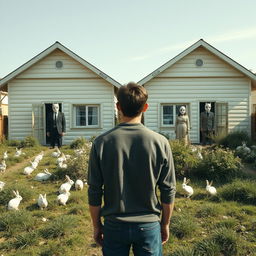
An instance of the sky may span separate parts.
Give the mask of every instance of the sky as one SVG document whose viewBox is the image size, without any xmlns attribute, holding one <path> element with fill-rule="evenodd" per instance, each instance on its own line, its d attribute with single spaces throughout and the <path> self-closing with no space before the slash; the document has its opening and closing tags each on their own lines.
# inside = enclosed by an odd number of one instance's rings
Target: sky
<svg viewBox="0 0 256 256">
<path fill-rule="evenodd" d="M 54 43 L 58 41 L 84 59 L 89 62 L 123 85 L 131 80 L 137 82 L 193 44 L 201 38 L 251 71 L 256 72 L 256 0 L 154 0 L 74 0 L 0 0 L 0 78 L 4 77 Z"/>
</svg>

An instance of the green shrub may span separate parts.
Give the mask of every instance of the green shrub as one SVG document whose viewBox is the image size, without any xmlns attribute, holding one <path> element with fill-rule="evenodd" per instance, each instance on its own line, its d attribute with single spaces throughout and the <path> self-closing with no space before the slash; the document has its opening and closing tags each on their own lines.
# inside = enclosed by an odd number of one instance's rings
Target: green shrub
<svg viewBox="0 0 256 256">
<path fill-rule="evenodd" d="M 194 170 L 193 173 L 196 177 L 205 179 L 212 180 L 219 182 L 226 182 L 238 177 L 241 177 L 242 173 L 242 167 L 241 160 L 237 157 L 234 156 L 233 152 L 229 150 L 225 150 L 217 147 L 216 149 L 211 150 L 203 152 L 203 160 L 199 164 Z"/>
<path fill-rule="evenodd" d="M 53 174 L 55 175 L 52 175 L 51 179 L 64 179 L 65 177 L 65 175 L 67 175 L 72 179 L 74 180 L 79 179 L 87 179 L 88 167 L 89 154 L 88 153 L 84 153 L 80 155 L 79 154 L 76 158 L 72 158 L 67 161 L 67 169 L 60 169 Z"/>
<path fill-rule="evenodd" d="M 193 249 L 186 247 L 178 247 L 174 252 L 168 255 L 169 256 L 169 255 L 172 256 L 196 256 Z"/>
<path fill-rule="evenodd" d="M 0 219 L 0 231 L 4 231 L 8 233 L 7 234 L 11 235 L 21 231 L 27 231 L 31 230 L 35 223 L 35 219 L 30 212 L 19 210 L 21 211 L 9 211 L 3 214 L 1 214 Z"/>
<path fill-rule="evenodd" d="M 80 149 L 86 146 L 87 143 L 88 145 L 88 141 L 83 137 L 80 137 L 71 142 L 70 147 L 72 149 Z"/>
<path fill-rule="evenodd" d="M 64 215 L 56 218 L 43 229 L 40 232 L 42 236 L 42 237 L 47 239 L 61 237 L 72 232 L 72 231 L 78 224 L 78 219 L 73 216 L 65 215 Z"/>
<path fill-rule="evenodd" d="M 236 219 L 230 218 L 231 219 L 224 220 L 219 222 L 215 224 L 214 225 L 215 228 L 221 228 L 234 229 L 237 224 L 238 226 L 238 221 Z"/>
<path fill-rule="evenodd" d="M 0 197 L 0 204 L 5 205 L 7 205 L 9 201 L 10 200 L 14 198 L 15 196 L 13 192 L 13 190 L 16 191 L 18 190 L 20 195 L 21 195 L 23 199 L 22 198 L 21 205 L 22 203 L 22 202 L 26 202 L 33 198 L 34 192 L 29 188 L 20 184 L 16 184 L 11 186 L 6 187 L 2 192 L 1 190 Z"/>
<path fill-rule="evenodd" d="M 235 232 L 231 229 L 224 228 L 220 228 L 213 231 L 213 233 L 211 236 L 196 243 L 194 247 L 195 255 L 198 256 L 221 256 L 219 255 L 228 256 L 234 256 L 238 255 L 239 241 L 239 239 Z"/>
<path fill-rule="evenodd" d="M 41 253 L 38 255 L 43 256 L 61 256 L 66 255 L 67 251 L 67 248 L 64 246 L 60 246 L 61 241 L 60 241 L 56 243 L 55 241 L 50 241 L 52 242 L 49 242 L 46 248 L 42 249 Z"/>
<path fill-rule="evenodd" d="M 216 143 L 221 146 L 223 146 L 227 148 L 234 149 L 239 146 L 243 144 L 241 143 L 244 142 L 248 145 L 251 145 L 251 140 L 247 132 L 242 130 L 243 131 L 234 131 L 230 133 L 224 137 L 223 137 L 218 140 L 216 140 Z"/>
<path fill-rule="evenodd" d="M 214 231 L 212 236 L 212 240 L 219 245 L 222 254 L 226 256 L 234 256 L 238 254 L 239 241 L 238 237 L 235 232 L 231 229 L 222 228 Z"/>
<path fill-rule="evenodd" d="M 35 137 L 31 136 L 27 136 L 25 139 L 20 142 L 20 147 L 27 148 L 31 147 L 35 147 L 39 146 L 39 142 L 38 141 Z"/>
<path fill-rule="evenodd" d="M 203 239 L 195 244 L 194 248 L 195 254 L 195 256 L 217 256 L 221 255 L 221 250 L 219 246 L 216 242 L 216 241 L 208 239 Z"/>
<path fill-rule="evenodd" d="M 175 169 L 177 177 L 182 178 L 180 177 L 188 176 L 189 173 L 192 169 L 197 167 L 200 161 L 196 151 L 194 153 L 192 150 L 190 146 L 189 145 L 185 145 L 184 142 L 177 140 L 172 140 L 174 141 L 170 141 L 170 144 L 172 151 L 174 161 Z"/>
<path fill-rule="evenodd" d="M 36 232 L 32 231 L 30 232 L 28 232 L 20 234 L 16 236 L 14 242 L 12 243 L 12 247 L 16 249 L 22 249 L 28 246 L 30 246 L 36 243 L 38 237 Z"/>
<path fill-rule="evenodd" d="M 211 217 L 215 217 L 222 213 L 222 209 L 215 204 L 205 204 L 201 206 L 197 212 L 195 216 L 200 218 Z"/>
<path fill-rule="evenodd" d="M 236 180 L 232 182 L 232 183 L 224 185 L 223 187 L 219 189 L 218 194 L 218 196 L 225 200 L 230 201 L 235 201 L 240 202 L 246 204 L 251 204 L 255 205 L 256 203 L 256 188 L 255 183 L 254 181 L 244 180 Z"/>
<path fill-rule="evenodd" d="M 173 216 L 172 219 L 170 227 L 170 232 L 174 234 L 177 238 L 191 237 L 196 229 L 197 229 L 197 225 L 193 217 L 187 214 L 180 214 L 182 215 Z"/>
<path fill-rule="evenodd" d="M 16 147 L 20 147 L 20 145 L 21 141 L 19 140 L 8 140 L 7 145 L 8 143 L 8 146 Z"/>
</svg>

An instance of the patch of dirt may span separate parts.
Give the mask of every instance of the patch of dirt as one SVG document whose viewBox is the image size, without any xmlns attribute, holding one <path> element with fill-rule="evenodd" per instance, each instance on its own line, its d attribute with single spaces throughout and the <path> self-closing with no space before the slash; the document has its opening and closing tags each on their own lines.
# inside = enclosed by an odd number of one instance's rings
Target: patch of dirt
<svg viewBox="0 0 256 256">
<path fill-rule="evenodd" d="M 25 160 L 21 162 L 14 165 L 9 168 L 7 168 L 5 172 L 10 172 L 14 170 L 20 169 L 26 167 L 28 165 L 29 161 L 31 161 L 36 157 L 34 156 L 30 157 L 32 158 L 24 159 Z M 50 152 L 55 150 L 53 149 L 47 149 L 43 151 L 45 155 L 46 154 Z"/>
</svg>

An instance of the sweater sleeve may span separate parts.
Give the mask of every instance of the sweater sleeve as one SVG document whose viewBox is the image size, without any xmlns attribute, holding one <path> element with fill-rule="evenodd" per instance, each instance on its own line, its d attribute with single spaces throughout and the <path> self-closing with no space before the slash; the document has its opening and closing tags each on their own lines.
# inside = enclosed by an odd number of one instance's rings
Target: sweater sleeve
<svg viewBox="0 0 256 256">
<path fill-rule="evenodd" d="M 103 179 L 100 167 L 100 165 L 95 146 L 95 144 L 93 144 L 91 149 L 88 167 L 88 184 L 89 186 L 88 191 L 88 195 L 89 205 L 96 206 L 100 206 L 102 202 L 103 188 Z"/>
<path fill-rule="evenodd" d="M 157 182 L 160 192 L 160 198 L 162 203 L 169 204 L 173 203 L 175 198 L 176 190 L 176 184 L 175 171 L 172 153 L 171 150 L 169 143 L 165 147 L 165 156 L 164 161 L 159 178 L 158 182 Z"/>
</svg>

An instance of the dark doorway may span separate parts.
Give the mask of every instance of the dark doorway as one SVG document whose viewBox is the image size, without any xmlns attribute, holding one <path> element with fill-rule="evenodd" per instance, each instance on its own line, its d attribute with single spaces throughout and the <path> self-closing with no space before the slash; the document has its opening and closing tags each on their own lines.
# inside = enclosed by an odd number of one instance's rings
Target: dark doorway
<svg viewBox="0 0 256 256">
<path fill-rule="evenodd" d="M 211 112 L 215 113 L 215 102 L 211 102 L 207 101 L 208 102 L 200 102 L 200 106 L 198 107 L 200 107 L 199 120 L 199 125 L 200 139 L 200 143 L 202 143 L 202 135 L 200 131 L 200 119 L 201 113 L 205 111 L 205 103 L 211 103 Z"/>
<path fill-rule="evenodd" d="M 45 131 L 47 131 L 47 127 L 49 120 L 49 116 L 52 115 L 53 115 L 52 104 L 53 103 L 46 103 L 45 106 L 45 121 L 46 119 L 45 126 L 46 124 L 45 129 Z M 46 133 L 45 135 L 46 137 L 45 142 L 46 140 L 46 144 L 50 144 L 50 139 L 47 135 Z M 62 112 L 62 103 L 58 103 L 59 105 L 59 111 Z"/>
</svg>

